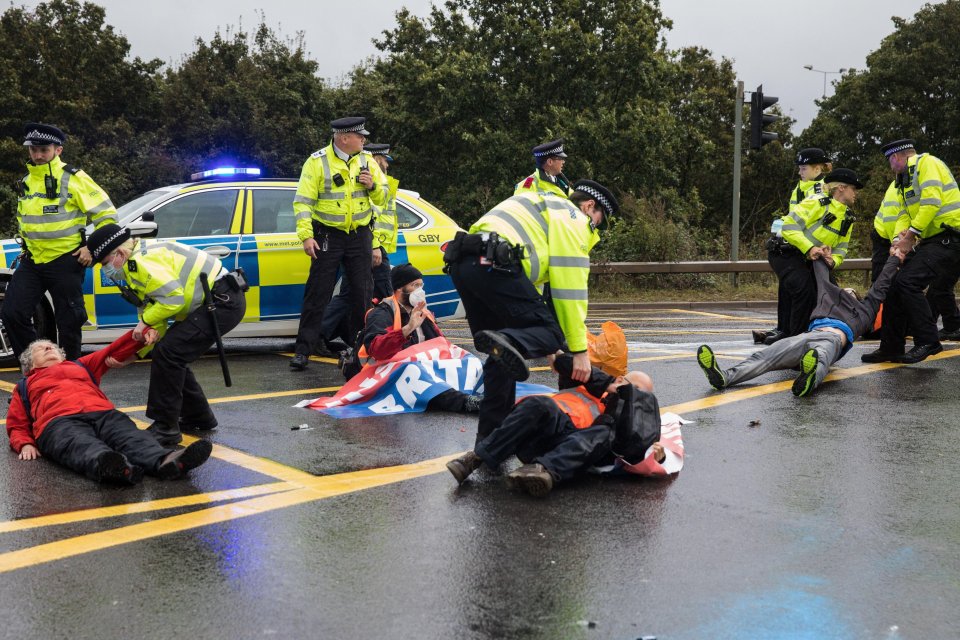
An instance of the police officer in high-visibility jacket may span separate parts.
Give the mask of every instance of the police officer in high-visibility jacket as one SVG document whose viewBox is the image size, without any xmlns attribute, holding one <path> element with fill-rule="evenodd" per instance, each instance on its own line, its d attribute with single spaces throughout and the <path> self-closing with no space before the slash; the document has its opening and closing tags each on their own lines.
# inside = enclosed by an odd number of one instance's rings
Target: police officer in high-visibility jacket
<svg viewBox="0 0 960 640">
<path fill-rule="evenodd" d="M 303 166 L 293 206 L 297 222 L 297 235 L 312 261 L 306 285 L 294 356 L 289 365 L 296 370 L 304 370 L 320 336 L 324 314 L 336 284 L 336 273 L 342 262 L 344 277 L 350 287 L 351 297 L 348 334 L 355 335 L 363 325 L 364 313 L 371 303 L 373 285 L 371 268 L 379 263 L 373 256 L 373 206 L 386 207 L 386 184 L 382 169 L 362 147 L 369 132 L 365 129 L 365 117 L 348 117 L 332 121 L 333 140 L 328 146 L 312 154 Z"/>
<path fill-rule="evenodd" d="M 907 211 L 910 222 L 902 221 L 897 227 L 897 239 L 891 244 L 908 256 L 894 281 L 884 307 L 880 345 L 877 350 L 861 357 L 864 362 L 895 362 L 914 364 L 943 350 L 930 306 L 924 298 L 924 289 L 940 277 L 949 278 L 960 272 L 960 190 L 949 168 L 939 159 L 929 154 L 917 155 L 914 140 L 902 139 L 884 145 L 882 149 L 894 173 L 898 197 Z M 914 337 L 914 347 L 904 354 L 908 329 Z"/>
<path fill-rule="evenodd" d="M 562 172 L 568 155 L 564 151 L 564 142 L 562 138 L 537 145 L 532 150 L 537 169 L 534 173 L 523 180 L 516 185 L 514 195 L 526 192 L 551 193 L 568 199 L 571 192 L 570 184 Z"/>
<path fill-rule="evenodd" d="M 396 213 L 396 196 L 400 181 L 388 174 L 389 166 L 393 161 L 390 145 L 383 143 L 365 144 L 364 150 L 370 153 L 383 172 L 385 180 L 383 187 L 386 192 L 386 204 L 382 206 L 372 205 L 374 211 L 372 268 L 373 286 L 373 297 L 379 300 L 388 299 L 393 293 L 391 282 L 391 266 L 388 254 L 397 251 L 398 229 Z M 350 289 L 348 281 L 344 278 L 341 285 L 339 294 L 331 300 L 325 311 L 321 332 L 314 351 L 319 355 L 330 357 L 334 355 L 325 342 L 338 337 L 351 346 L 356 335 L 349 335 L 348 318 L 350 311 Z"/>
<path fill-rule="evenodd" d="M 883 268 L 890 254 L 891 244 L 897 237 L 897 230 L 909 225 L 909 216 L 904 205 L 898 195 L 898 190 L 894 180 L 888 187 L 881 202 L 873 221 L 874 225 L 871 234 L 872 253 L 871 258 L 871 282 L 875 282 Z M 905 216 L 906 220 L 900 220 Z"/>
<path fill-rule="evenodd" d="M 848 208 L 856 202 L 857 192 L 864 186 L 853 171 L 841 168 L 832 171 L 824 177 L 826 196 L 811 195 L 796 206 L 793 212 L 782 217 L 782 238 L 772 237 L 768 242 L 770 263 L 777 275 L 781 286 L 792 300 L 789 321 L 785 330 L 789 336 L 797 335 L 805 331 L 816 302 L 816 287 L 810 262 L 812 248 L 822 247 L 827 255 L 825 261 L 831 269 L 838 266 L 846 256 L 854 219 Z"/>
<path fill-rule="evenodd" d="M 217 427 L 217 421 L 200 386 L 188 365 L 207 352 L 216 342 L 215 321 L 221 335 L 228 333 L 241 322 L 246 308 L 244 292 L 247 288 L 241 274 L 227 271 L 216 257 L 196 248 L 170 241 L 147 243 L 130 237 L 129 229 L 110 223 L 92 233 L 88 243 L 93 259 L 101 264 L 104 276 L 121 285 L 125 300 L 138 304 L 140 320 L 133 333 L 136 339 L 149 327 L 156 330 L 160 337 L 153 349 L 146 415 L 154 421 L 148 429 L 162 446 L 174 446 L 182 440 L 181 429 L 208 430 Z M 206 274 L 215 310 L 211 312 L 205 305 L 201 274 Z"/>
<path fill-rule="evenodd" d="M 17 221 L 23 249 L 18 265 L 7 288 L 0 319 L 8 333 L 14 353 L 18 357 L 37 337 L 33 323 L 34 310 L 47 291 L 54 304 L 59 342 L 69 360 L 77 359 L 81 353 L 82 327 L 87 318 L 81 289 L 86 268 L 92 261 L 86 245 L 85 228 L 91 222 L 98 227 L 117 222 L 116 209 L 107 194 L 82 170 L 64 163 L 60 156 L 67 136 L 57 127 L 49 124 L 27 123 L 23 143 L 29 150 L 28 174 L 17 183 L 18 197 Z"/>
<path fill-rule="evenodd" d="M 825 193 L 824 176 L 832 170 L 832 163 L 828 155 L 821 148 L 806 148 L 799 151 L 795 162 L 800 179 L 789 195 L 788 213 L 792 213 L 800 203 L 810 196 L 822 197 Z M 785 286 L 778 286 L 777 327 L 771 331 L 753 331 L 754 342 L 769 345 L 788 336 L 788 331 L 792 310 L 792 297 Z M 783 217 L 777 217 L 770 228 L 773 239 L 782 238 Z M 768 260 L 772 266 L 779 254 L 775 239 L 768 247 Z"/>
<path fill-rule="evenodd" d="M 460 295 L 477 349 L 490 355 L 484 365 L 484 398 L 479 411 L 478 440 L 490 433 L 510 411 L 515 401 L 515 382 L 525 380 L 529 373 L 524 359 L 548 356 L 562 347 L 574 356 L 574 380 L 585 381 L 590 373 L 585 322 L 588 304 L 589 252 L 600 238 L 597 230 L 605 228 L 619 205 L 608 189 L 592 180 L 577 181 L 570 200 L 549 193 L 521 193 L 502 202 L 478 220 L 467 233 L 460 232 L 448 246 L 444 258 L 456 289 Z M 543 285 L 550 284 L 550 305 L 541 294 Z"/>
</svg>

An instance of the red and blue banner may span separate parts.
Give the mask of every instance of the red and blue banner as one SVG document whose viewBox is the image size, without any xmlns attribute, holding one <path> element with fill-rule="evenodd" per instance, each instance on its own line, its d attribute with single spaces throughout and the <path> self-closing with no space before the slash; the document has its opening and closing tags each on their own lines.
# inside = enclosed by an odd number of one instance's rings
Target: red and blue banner
<svg viewBox="0 0 960 640">
<path fill-rule="evenodd" d="M 295 406 L 318 410 L 337 418 L 348 418 L 423 412 L 430 400 L 444 391 L 456 389 L 467 394 L 481 394 L 483 390 L 483 363 L 475 356 L 441 336 L 400 351 L 391 360 L 365 366 L 332 397 L 303 401 Z M 556 391 L 542 385 L 517 383 L 517 397 Z"/>
</svg>

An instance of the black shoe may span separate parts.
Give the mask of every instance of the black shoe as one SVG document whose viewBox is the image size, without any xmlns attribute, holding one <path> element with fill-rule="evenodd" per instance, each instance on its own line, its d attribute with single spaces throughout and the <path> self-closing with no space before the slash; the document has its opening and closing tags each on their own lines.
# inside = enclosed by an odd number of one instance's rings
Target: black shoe
<svg viewBox="0 0 960 640">
<path fill-rule="evenodd" d="M 464 404 L 463 413 L 479 413 L 483 395 L 468 395 Z"/>
<path fill-rule="evenodd" d="M 552 490 L 554 482 L 553 475 L 538 463 L 524 465 L 507 475 L 507 483 L 512 488 L 522 488 L 530 495 L 536 497 L 544 497 Z"/>
<path fill-rule="evenodd" d="M 801 372 L 792 385 L 792 392 L 795 396 L 802 397 L 809 395 L 815 387 L 814 383 L 819 362 L 819 357 L 818 352 L 814 349 L 810 349 L 806 351 L 801 360 Z"/>
<path fill-rule="evenodd" d="M 115 451 L 106 451 L 98 456 L 97 465 L 98 482 L 108 482 L 122 484 L 134 485 L 140 482 L 143 476 L 143 469 L 138 466 L 131 465 L 124 455 Z"/>
<path fill-rule="evenodd" d="M 178 425 L 180 430 L 207 431 L 215 429 L 218 425 L 217 420 L 211 416 L 209 419 L 199 420 L 185 420 L 182 417 L 178 419 Z"/>
<path fill-rule="evenodd" d="M 336 358 L 337 354 L 332 351 L 324 338 L 319 338 L 316 345 L 314 349 L 314 354 L 321 357 L 332 358 Z"/>
<path fill-rule="evenodd" d="M 298 371 L 302 371 L 306 369 L 309 363 L 307 355 L 298 353 L 293 356 L 289 362 L 289 366 L 293 369 Z"/>
<path fill-rule="evenodd" d="M 897 361 L 904 364 L 912 364 L 920 362 L 924 360 L 928 357 L 934 355 L 943 351 L 943 346 L 939 343 L 934 344 L 916 345 L 910 350 L 899 358 Z"/>
<path fill-rule="evenodd" d="M 902 353 L 893 353 L 878 349 L 872 352 L 861 356 L 861 361 L 865 363 L 899 362 L 904 354 Z"/>
<path fill-rule="evenodd" d="M 505 335 L 495 331 L 483 330 L 474 335 L 474 341 L 476 348 L 502 364 L 513 379 L 520 382 L 527 380 L 529 376 L 529 369 L 523 357 Z"/>
<path fill-rule="evenodd" d="M 725 388 L 726 382 L 723 373 L 717 365 L 715 356 L 710 347 L 706 345 L 701 345 L 697 351 L 697 360 L 699 365 L 707 377 L 708 381 L 713 388 L 717 390 L 721 390 Z"/>
<path fill-rule="evenodd" d="M 170 453 L 162 459 L 157 469 L 157 474 L 161 479 L 170 480 L 182 477 L 189 471 L 203 464 L 209 457 L 212 450 L 212 444 L 206 440 L 197 440 L 185 448 L 178 449 Z"/>
<path fill-rule="evenodd" d="M 774 329 L 775 330 L 752 330 L 752 337 L 755 344 L 762 344 L 764 340 L 774 334 L 778 330 Z"/>
<path fill-rule="evenodd" d="M 768 346 L 773 344 L 778 341 L 788 337 L 786 333 L 778 330 L 774 330 L 763 340 L 763 344 Z"/>
<path fill-rule="evenodd" d="M 147 432 L 154 436 L 158 443 L 166 447 L 174 447 L 182 441 L 182 435 L 178 427 L 168 425 L 164 422 L 156 421 L 147 428 Z"/>
<path fill-rule="evenodd" d="M 447 463 L 446 466 L 459 484 L 462 484 L 472 472 L 479 468 L 482 463 L 481 459 L 474 451 L 470 451 L 460 457 Z"/>
<path fill-rule="evenodd" d="M 952 330 L 942 329 L 938 332 L 938 336 L 941 341 L 947 340 L 948 341 L 960 341 L 960 328 Z"/>
</svg>

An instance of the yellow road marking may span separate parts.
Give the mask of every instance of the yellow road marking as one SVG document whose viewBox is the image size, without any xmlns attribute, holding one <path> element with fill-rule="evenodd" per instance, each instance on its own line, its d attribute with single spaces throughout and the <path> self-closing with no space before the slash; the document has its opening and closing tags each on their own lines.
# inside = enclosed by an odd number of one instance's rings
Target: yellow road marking
<svg viewBox="0 0 960 640">
<path fill-rule="evenodd" d="M 353 472 L 313 478 L 310 484 L 306 487 L 213 507 L 149 522 L 139 523 L 0 554 L 0 573 L 45 563 L 129 543 L 218 523 L 261 514 L 283 508 L 438 473 L 445 469 L 445 463 L 461 454 L 454 454 L 412 464 Z"/>
<path fill-rule="evenodd" d="M 81 510 L 58 514 L 0 522 L 0 533 L 5 533 L 49 526 L 68 524 L 85 521 L 149 512 L 241 498 L 247 498 L 289 490 L 296 488 L 287 482 L 279 482 L 220 491 L 172 498 Z"/>
<path fill-rule="evenodd" d="M 0 381 L 0 389 L 12 394 L 16 386 L 16 383 L 11 383 Z"/>
</svg>

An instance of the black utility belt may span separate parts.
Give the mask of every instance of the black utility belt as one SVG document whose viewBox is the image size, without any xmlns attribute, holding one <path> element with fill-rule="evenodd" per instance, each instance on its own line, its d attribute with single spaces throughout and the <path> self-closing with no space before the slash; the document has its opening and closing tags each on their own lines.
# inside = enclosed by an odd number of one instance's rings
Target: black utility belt
<svg viewBox="0 0 960 640">
<path fill-rule="evenodd" d="M 331 234 L 350 235 L 356 233 L 360 230 L 372 226 L 373 220 L 371 216 L 371 222 L 366 225 L 359 226 L 349 231 L 347 231 L 327 225 L 315 219 L 311 220 L 313 231 L 315 236 L 322 234 Z"/>
<path fill-rule="evenodd" d="M 249 290 L 249 285 L 246 280 L 242 268 L 238 268 L 236 271 L 232 271 L 215 281 L 211 291 L 212 292 L 220 293 L 229 291 L 240 292 L 245 292 Z"/>
<path fill-rule="evenodd" d="M 783 255 L 787 255 L 794 252 L 800 253 L 799 249 L 783 239 L 777 236 L 772 236 L 766 241 L 765 246 L 768 251 L 774 252 Z"/>
<path fill-rule="evenodd" d="M 449 263 L 455 263 L 465 256 L 478 256 L 481 264 L 487 264 L 492 266 L 506 268 L 520 265 L 525 253 L 524 245 L 516 246 L 500 238 L 496 232 L 471 234 L 464 232 L 458 232 L 453 240 L 448 244 L 444 254 L 444 262 Z"/>
</svg>

